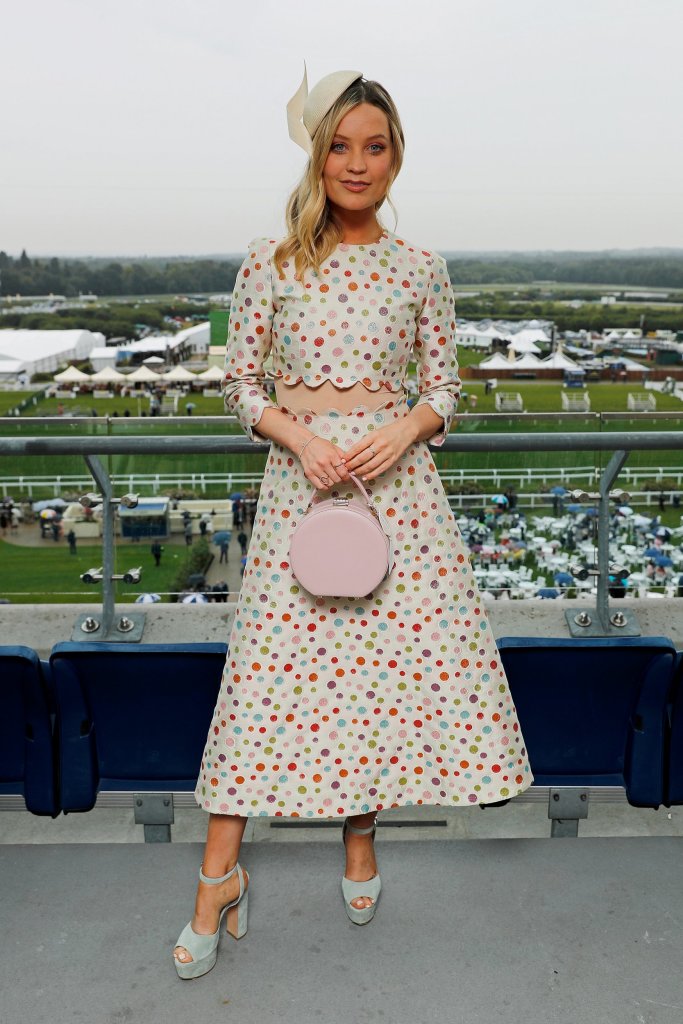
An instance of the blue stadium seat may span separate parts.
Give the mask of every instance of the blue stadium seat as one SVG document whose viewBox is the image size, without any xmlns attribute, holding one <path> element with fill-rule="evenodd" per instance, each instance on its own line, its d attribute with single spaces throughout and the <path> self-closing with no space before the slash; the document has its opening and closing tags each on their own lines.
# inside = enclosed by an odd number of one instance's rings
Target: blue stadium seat
<svg viewBox="0 0 683 1024">
<path fill-rule="evenodd" d="M 167 644 L 71 643 L 56 644 L 50 657 L 57 711 L 61 784 L 61 805 L 65 812 L 91 810 L 100 791 L 194 791 L 208 729 L 215 705 L 227 653 L 226 643 Z"/>
<path fill-rule="evenodd" d="M 672 693 L 670 740 L 670 747 L 668 753 L 668 763 L 666 797 L 665 802 L 666 806 L 678 805 L 683 804 L 683 652 L 678 652 L 674 675 L 674 682 Z"/>
<path fill-rule="evenodd" d="M 624 787 L 629 804 L 657 808 L 665 799 L 664 775 L 668 728 L 668 710 L 676 653 L 671 641 L 663 637 L 586 638 L 582 639 L 502 637 L 497 641 L 529 753 L 536 786 L 564 787 Z"/>
<path fill-rule="evenodd" d="M 27 810 L 35 814 L 56 817 L 60 812 L 56 786 L 55 758 L 50 710 L 50 695 L 46 667 L 32 649 L 22 646 L 2 646 L 0 650 L 0 794 L 23 795 Z"/>
</svg>

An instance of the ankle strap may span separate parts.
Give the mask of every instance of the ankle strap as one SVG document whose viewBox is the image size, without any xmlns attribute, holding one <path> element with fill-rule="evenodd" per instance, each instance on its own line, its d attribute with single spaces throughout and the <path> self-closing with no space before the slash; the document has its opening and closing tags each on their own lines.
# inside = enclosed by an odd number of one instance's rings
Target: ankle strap
<svg viewBox="0 0 683 1024">
<path fill-rule="evenodd" d="M 359 828 L 352 825 L 346 818 L 346 826 L 352 833 L 361 835 L 365 835 L 370 833 L 374 831 L 376 827 L 376 822 L 372 825 L 366 828 Z"/>
<path fill-rule="evenodd" d="M 232 876 L 239 867 L 239 863 L 236 863 L 235 866 L 222 877 L 209 877 L 204 874 L 202 869 L 204 864 L 200 865 L 199 876 L 201 881 L 208 884 L 218 884 L 226 880 Z"/>
</svg>

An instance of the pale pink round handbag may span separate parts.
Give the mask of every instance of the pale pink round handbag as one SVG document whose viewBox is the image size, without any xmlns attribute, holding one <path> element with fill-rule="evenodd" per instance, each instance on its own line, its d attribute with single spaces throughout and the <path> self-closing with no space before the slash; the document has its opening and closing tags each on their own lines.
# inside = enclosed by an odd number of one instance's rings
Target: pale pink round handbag
<svg viewBox="0 0 683 1024">
<path fill-rule="evenodd" d="M 369 594 L 388 576 L 393 566 L 391 537 L 383 525 L 378 512 L 371 504 L 369 493 L 355 474 L 350 472 L 350 476 L 364 495 L 366 504 L 340 497 L 317 501 L 313 495 L 303 516 L 292 533 L 289 554 L 291 568 L 298 582 L 311 593 L 318 596 L 350 597 L 357 598 Z"/>
</svg>

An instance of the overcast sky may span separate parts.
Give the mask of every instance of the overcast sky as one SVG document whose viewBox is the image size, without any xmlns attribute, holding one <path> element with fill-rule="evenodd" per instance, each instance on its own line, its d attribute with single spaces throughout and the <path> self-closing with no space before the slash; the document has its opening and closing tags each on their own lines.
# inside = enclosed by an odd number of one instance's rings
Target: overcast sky
<svg viewBox="0 0 683 1024">
<path fill-rule="evenodd" d="M 305 164 L 306 154 L 288 138 L 285 106 L 301 80 L 306 59 L 309 88 L 330 71 L 350 68 L 382 83 L 396 100 L 406 136 L 406 160 L 392 191 L 399 218 L 384 204 L 383 223 L 411 242 L 437 251 L 626 248 L 683 245 L 683 63 L 683 0 L 345 0 L 340 4 L 301 0 L 0 0 L 0 249 L 16 254 L 161 254 L 242 253 L 252 236 L 283 233 L 285 203 Z"/>
</svg>

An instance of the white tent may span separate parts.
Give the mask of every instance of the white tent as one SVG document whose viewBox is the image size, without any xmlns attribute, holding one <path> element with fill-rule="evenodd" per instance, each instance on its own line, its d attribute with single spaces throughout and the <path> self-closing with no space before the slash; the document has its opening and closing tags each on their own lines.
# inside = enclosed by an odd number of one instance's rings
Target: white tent
<svg viewBox="0 0 683 1024">
<path fill-rule="evenodd" d="M 117 348 L 110 346 L 99 346 L 92 349 L 89 355 L 89 361 L 96 372 L 105 367 L 115 365 L 117 356 Z"/>
<path fill-rule="evenodd" d="M 161 375 L 164 381 L 175 382 L 184 382 L 196 380 L 197 375 L 188 370 L 184 366 L 176 365 L 169 371 Z"/>
<path fill-rule="evenodd" d="M 161 381 L 163 379 L 161 375 L 154 372 L 145 366 L 139 366 L 136 370 L 126 376 L 126 380 L 135 382 L 148 383 Z"/>
<path fill-rule="evenodd" d="M 21 360 L 25 365 L 26 372 L 30 375 L 37 373 L 54 373 L 66 362 L 86 359 L 95 346 L 104 344 L 104 337 L 101 333 L 78 329 L 54 330 L 0 329 L 0 357 L 12 360 Z"/>
<path fill-rule="evenodd" d="M 73 365 L 70 365 L 63 371 L 54 375 L 54 381 L 61 383 L 72 383 L 90 380 L 90 376 Z"/>
<path fill-rule="evenodd" d="M 483 369 L 499 370 L 504 369 L 509 370 L 513 364 L 515 366 L 515 361 L 505 357 L 500 353 L 495 353 L 495 354 L 483 360 L 479 363 L 479 367 Z"/>
<path fill-rule="evenodd" d="M 514 336 L 508 348 L 520 353 L 539 353 L 541 350 L 534 341 L 527 337 Z"/>
<path fill-rule="evenodd" d="M 520 369 L 535 368 L 544 367 L 544 362 L 531 352 L 526 352 L 521 358 L 516 361 L 515 366 Z"/>
<path fill-rule="evenodd" d="M 18 378 L 20 374 L 27 373 L 26 364 L 23 360 L 5 359 L 0 354 L 0 378 Z"/>
<path fill-rule="evenodd" d="M 531 321 L 529 326 L 520 330 L 513 337 L 513 341 L 519 350 L 519 343 L 525 344 L 528 342 L 541 342 L 548 343 L 550 339 L 546 331 L 537 326 L 538 321 Z"/>
<path fill-rule="evenodd" d="M 559 348 L 555 353 L 540 361 L 541 368 L 556 369 L 575 368 L 579 365 L 563 353 Z"/>
<path fill-rule="evenodd" d="M 198 380 L 207 381 L 221 381 L 223 377 L 223 371 L 219 366 L 212 365 L 202 372 L 196 375 Z"/>
<path fill-rule="evenodd" d="M 204 353 L 208 352 L 210 341 L 210 322 L 206 321 L 192 326 L 179 331 L 175 337 L 183 343 L 188 343 L 192 351 Z"/>
<path fill-rule="evenodd" d="M 112 367 L 104 367 L 98 371 L 89 378 L 92 382 L 110 383 L 115 382 L 120 382 L 126 380 L 126 376 Z"/>
</svg>

